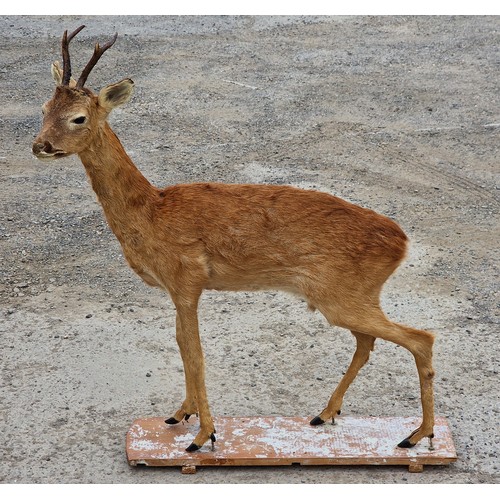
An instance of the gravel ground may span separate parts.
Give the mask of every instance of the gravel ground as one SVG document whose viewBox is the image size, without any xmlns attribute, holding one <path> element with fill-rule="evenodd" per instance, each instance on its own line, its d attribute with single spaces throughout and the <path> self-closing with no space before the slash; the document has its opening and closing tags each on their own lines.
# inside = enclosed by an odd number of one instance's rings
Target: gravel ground
<svg viewBox="0 0 500 500">
<path fill-rule="evenodd" d="M 1 453 L 0 482 L 11 483 L 495 483 L 499 482 L 498 383 L 499 98 L 500 28 L 498 17 L 178 17 L 6 16 L 0 18 L 1 145 L 0 236 Z M 132 102 L 116 111 L 110 121 L 130 155 L 149 180 L 158 186 L 195 181 L 289 184 L 329 192 L 392 217 L 398 221 L 413 241 L 409 258 L 387 285 L 382 302 L 393 320 L 435 331 L 436 413 L 449 419 L 460 460 L 449 466 L 426 467 L 422 474 L 409 474 L 405 467 L 333 467 L 203 468 L 194 476 L 181 475 L 178 469 L 130 468 L 125 458 L 125 434 L 135 417 L 169 415 L 184 398 L 182 365 L 174 337 L 175 310 L 167 296 L 144 285 L 125 264 L 117 241 L 110 231 L 77 157 L 45 165 L 33 158 L 29 149 L 41 123 L 40 105 L 53 94 L 50 62 L 59 58 L 60 36 L 81 24 L 89 26 L 72 43 L 72 63 L 76 74 L 90 57 L 93 44 L 119 31 L 118 41 L 97 66 L 87 84 L 95 89 L 129 76 L 137 83 Z M 209 397 L 214 415 L 314 415 L 322 409 L 352 356 L 354 344 L 349 332 L 329 327 L 322 316 L 307 311 L 304 302 L 281 293 L 208 293 L 203 296 L 200 312 Z M 419 390 L 413 358 L 402 349 L 381 341 L 344 400 L 344 415 L 420 416 Z"/>
</svg>

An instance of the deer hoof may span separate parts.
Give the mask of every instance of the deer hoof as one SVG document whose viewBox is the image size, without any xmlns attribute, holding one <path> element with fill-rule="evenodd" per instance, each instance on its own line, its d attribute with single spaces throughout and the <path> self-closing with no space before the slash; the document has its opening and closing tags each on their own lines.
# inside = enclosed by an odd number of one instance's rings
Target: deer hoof
<svg viewBox="0 0 500 500">
<path fill-rule="evenodd" d="M 178 420 L 173 417 L 171 417 L 166 420 L 165 421 L 166 424 L 173 425 L 179 423 L 179 420 Z"/>
<path fill-rule="evenodd" d="M 400 448 L 411 448 L 416 445 L 414 444 L 412 444 L 409 439 L 410 438 L 406 438 L 397 445 Z"/>
<path fill-rule="evenodd" d="M 188 452 L 193 452 L 199 450 L 201 447 L 197 445 L 193 442 L 187 447 L 185 451 Z"/>
<path fill-rule="evenodd" d="M 310 421 L 310 425 L 315 426 L 324 424 L 324 420 L 322 419 L 318 416 L 316 416 Z"/>
</svg>

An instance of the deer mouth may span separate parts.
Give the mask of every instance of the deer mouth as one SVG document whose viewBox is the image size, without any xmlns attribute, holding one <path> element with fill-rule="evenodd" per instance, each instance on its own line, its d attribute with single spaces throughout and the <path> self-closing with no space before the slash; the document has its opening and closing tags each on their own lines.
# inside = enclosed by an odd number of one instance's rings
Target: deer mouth
<svg viewBox="0 0 500 500">
<path fill-rule="evenodd" d="M 35 154 L 34 155 L 38 160 L 45 161 L 51 161 L 56 159 L 65 157 L 70 155 L 70 153 L 65 152 L 61 150 L 57 151 L 53 151 L 49 153 L 42 151 Z"/>
</svg>

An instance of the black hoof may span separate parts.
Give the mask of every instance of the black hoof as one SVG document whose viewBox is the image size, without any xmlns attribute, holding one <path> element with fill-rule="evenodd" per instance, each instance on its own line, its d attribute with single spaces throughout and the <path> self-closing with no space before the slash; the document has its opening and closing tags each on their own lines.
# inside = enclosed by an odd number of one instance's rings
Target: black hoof
<svg viewBox="0 0 500 500">
<path fill-rule="evenodd" d="M 179 421 L 173 417 L 171 417 L 166 420 L 165 421 L 166 424 L 173 425 L 179 423 Z"/>
<path fill-rule="evenodd" d="M 185 451 L 189 452 L 193 452 L 199 450 L 201 447 L 197 445 L 193 442 L 187 447 Z"/>
<path fill-rule="evenodd" d="M 214 433 L 213 432 L 210 436 L 211 444 L 211 450 L 214 451 L 215 451 L 215 446 L 216 438 Z"/>
<path fill-rule="evenodd" d="M 310 425 L 315 426 L 324 424 L 324 420 L 322 419 L 318 416 L 316 416 L 310 421 Z"/>
<path fill-rule="evenodd" d="M 400 448 L 411 448 L 415 446 L 415 444 L 413 444 L 410 442 L 408 438 L 406 438 L 397 445 Z"/>
</svg>

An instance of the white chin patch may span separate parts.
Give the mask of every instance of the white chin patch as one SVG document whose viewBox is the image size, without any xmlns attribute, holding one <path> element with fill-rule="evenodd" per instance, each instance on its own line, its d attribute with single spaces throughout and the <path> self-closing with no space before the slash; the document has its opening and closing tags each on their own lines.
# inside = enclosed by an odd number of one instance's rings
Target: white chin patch
<svg viewBox="0 0 500 500">
<path fill-rule="evenodd" d="M 68 156 L 68 154 L 63 152 L 59 152 L 57 153 L 50 154 L 46 153 L 38 153 L 40 154 L 34 156 L 39 160 L 44 161 L 52 161 L 63 157 Z"/>
</svg>

